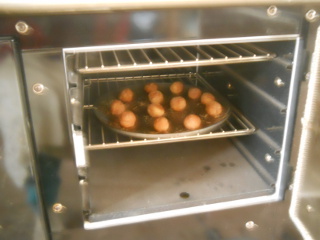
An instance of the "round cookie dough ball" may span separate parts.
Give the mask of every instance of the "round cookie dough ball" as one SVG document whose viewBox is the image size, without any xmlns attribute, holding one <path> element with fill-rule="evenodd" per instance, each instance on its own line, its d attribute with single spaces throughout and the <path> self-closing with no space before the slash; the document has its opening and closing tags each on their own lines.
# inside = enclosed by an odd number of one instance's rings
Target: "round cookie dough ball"
<svg viewBox="0 0 320 240">
<path fill-rule="evenodd" d="M 149 83 L 144 86 L 144 90 L 148 93 L 153 92 L 151 91 L 156 91 L 158 90 L 158 86 L 157 84 L 152 82 L 153 83 Z"/>
<path fill-rule="evenodd" d="M 200 117 L 194 114 L 190 114 L 185 118 L 183 123 L 186 129 L 191 130 L 196 130 L 200 128 L 201 126 L 201 121 Z"/>
<path fill-rule="evenodd" d="M 147 110 L 150 116 L 153 117 L 160 117 L 164 115 L 165 111 L 162 105 L 157 103 L 153 103 L 149 105 L 148 106 Z"/>
<path fill-rule="evenodd" d="M 201 96 L 202 92 L 199 88 L 195 87 L 193 87 L 189 89 L 188 93 L 188 97 L 193 100 L 199 99 Z"/>
<path fill-rule="evenodd" d="M 208 103 L 206 106 L 206 111 L 210 116 L 215 117 L 219 117 L 222 113 L 223 109 L 222 105 L 218 102 L 216 101 L 215 101 Z"/>
<path fill-rule="evenodd" d="M 163 102 L 164 98 L 163 94 L 161 93 L 163 92 L 157 91 L 153 91 L 149 93 L 148 96 L 149 99 L 151 103 L 155 103 L 159 104 Z"/>
<path fill-rule="evenodd" d="M 136 118 L 135 114 L 131 111 L 127 111 L 123 112 L 120 116 L 120 125 L 125 128 L 131 128 L 135 126 L 137 118 Z"/>
<path fill-rule="evenodd" d="M 176 96 L 178 97 L 175 97 L 171 99 L 170 104 L 171 108 L 175 111 L 182 111 L 186 108 L 187 104 L 186 100 L 182 97 L 180 96 Z"/>
<path fill-rule="evenodd" d="M 184 84 L 182 82 L 178 81 L 175 82 L 170 85 L 170 91 L 174 94 L 178 95 L 182 93 L 184 88 Z"/>
<path fill-rule="evenodd" d="M 168 132 L 170 125 L 170 124 L 167 118 L 163 117 L 158 117 L 160 118 L 156 118 L 154 122 L 154 129 L 158 132 L 163 133 Z"/>
<path fill-rule="evenodd" d="M 124 104 L 119 100 L 115 100 L 113 101 L 112 102 L 110 108 L 112 116 L 113 115 L 118 115 L 122 114 L 125 110 L 126 109 Z"/>
<path fill-rule="evenodd" d="M 134 97 L 134 93 L 133 92 L 130 88 L 126 88 L 122 90 L 119 96 L 119 99 L 124 102 L 127 103 L 128 103 L 132 101 Z"/>
<path fill-rule="evenodd" d="M 214 98 L 213 94 L 206 92 L 207 93 L 203 93 L 201 96 L 201 103 L 205 105 L 209 103 L 210 102 L 215 101 L 215 96 Z"/>
</svg>

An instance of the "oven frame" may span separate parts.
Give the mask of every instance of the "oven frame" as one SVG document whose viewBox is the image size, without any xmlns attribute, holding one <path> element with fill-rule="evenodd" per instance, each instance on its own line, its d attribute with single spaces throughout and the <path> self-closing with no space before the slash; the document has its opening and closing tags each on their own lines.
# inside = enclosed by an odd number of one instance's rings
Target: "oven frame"
<svg viewBox="0 0 320 240">
<path fill-rule="evenodd" d="M 0 32 L 2 36 L 10 36 L 10 39 L 17 39 L 21 43 L 17 48 L 22 56 L 23 64 L 21 72 L 25 72 L 27 98 L 24 100 L 30 103 L 30 123 L 34 125 L 35 147 L 38 152 L 44 152 L 58 157 L 63 160 L 63 165 L 59 171 L 62 181 L 62 187 L 54 205 L 48 204 L 40 193 L 45 210 L 43 214 L 35 213 L 20 222 L 22 213 L 30 213 L 29 207 L 21 208 L 21 214 L 16 214 L 12 212 L 11 218 L 16 220 L 12 226 L 23 230 L 22 236 L 28 237 L 30 231 L 28 222 L 34 222 L 33 217 L 37 216 L 47 228 L 42 228 L 46 235 L 46 239 L 58 239 L 76 236 L 80 239 L 109 237 L 114 239 L 123 237 L 122 232 L 127 231 L 132 236 L 142 239 L 148 239 L 148 233 L 142 234 L 140 230 L 147 228 L 152 228 L 159 239 L 171 236 L 177 239 L 181 236 L 181 232 L 193 234 L 204 239 L 202 232 L 211 233 L 217 230 L 221 236 L 225 238 L 240 237 L 244 236 L 250 238 L 269 239 L 275 236 L 279 238 L 285 236 L 289 239 L 297 239 L 302 238 L 293 225 L 288 215 L 288 210 L 291 199 L 292 182 L 292 175 L 287 173 L 288 185 L 284 186 L 285 194 L 283 200 L 275 196 L 273 203 L 262 201 L 257 205 L 245 206 L 202 214 L 197 214 L 171 219 L 148 222 L 96 231 L 87 231 L 83 229 L 81 198 L 80 189 L 73 187 L 78 185 L 78 172 L 73 164 L 74 160 L 72 141 L 69 139 L 57 145 L 44 145 L 45 139 L 38 134 L 41 130 L 38 125 L 33 124 L 41 119 L 42 111 L 37 103 L 42 102 L 46 104 L 53 99 L 52 92 L 57 93 L 60 97 L 59 105 L 60 109 L 59 117 L 63 123 L 61 128 L 51 127 L 56 133 L 67 132 L 71 127 L 66 119 L 65 94 L 64 68 L 62 62 L 62 48 L 80 47 L 99 44 L 87 36 L 94 32 L 85 28 L 80 29 L 76 27 L 82 18 L 89 22 L 95 17 L 101 17 L 116 23 L 127 14 L 117 10 L 138 10 L 132 5 L 124 6 L 118 0 L 113 11 L 108 12 L 108 7 L 97 9 L 87 8 L 91 15 L 80 11 L 84 5 L 78 8 L 58 8 L 47 9 L 48 5 L 36 8 L 21 4 L 25 11 L 15 5 L 7 6 L 0 11 L 7 11 L 1 14 L 2 26 Z M 314 49 L 315 33 L 319 25 L 319 19 L 316 14 L 312 20 L 307 13 L 320 12 L 320 7 L 318 1 L 311 1 L 307 3 L 303 1 L 273 1 L 279 15 L 273 16 L 267 16 L 270 5 L 270 1 L 243 3 L 243 1 L 214 1 L 201 1 L 196 7 L 200 6 L 218 8 L 217 12 L 223 12 L 225 6 L 230 6 L 235 9 L 250 12 L 260 13 L 259 19 L 265 23 L 256 33 L 263 36 L 269 29 L 274 36 L 283 31 L 287 34 L 295 34 L 301 37 L 301 45 L 307 53 L 300 56 L 301 62 L 306 61 L 299 78 L 300 89 L 296 116 L 292 116 L 295 120 L 294 132 L 290 162 L 290 166 L 294 169 L 298 158 L 298 150 L 302 127 L 300 120 L 303 116 L 305 100 L 308 93 L 308 74 L 310 70 L 310 56 Z M 33 62 L 38 63 L 43 69 L 53 62 L 57 75 L 47 79 L 39 76 L 43 72 L 40 68 L 37 74 L 34 70 Z M 13 196 L 18 201 L 4 200 L 10 201 L 12 205 L 4 205 L 13 209 L 25 202 L 24 197 L 26 193 L 20 189 L 14 189 L 6 196 Z M 38 33 L 40 29 L 44 36 L 33 34 L 24 34 L 16 31 L 15 24 L 21 20 Z M 222 38 L 229 38 L 233 33 L 240 36 L 256 34 L 247 25 L 245 35 L 236 29 L 230 28 L 233 32 L 229 34 L 220 33 Z M 28 159 L 30 168 L 41 175 L 37 170 L 38 156 Z M 171 41 L 190 37 L 177 32 L 173 35 L 164 35 Z M 167 9 L 180 6 L 185 7 L 185 1 L 179 2 L 175 1 L 172 5 L 162 6 Z M 137 8 L 150 11 L 154 11 L 157 6 L 152 3 Z M 75 36 L 70 40 L 57 41 L 67 28 L 68 36 Z M 15 232 L 5 224 L 1 224 L 0 230 L 5 229 L 9 235 L 14 236 Z M 118 43 L 114 38 L 108 38 L 102 45 L 110 45 Z M 289 14 L 293 22 L 283 24 L 283 15 Z M 41 93 L 35 88 L 36 84 L 41 84 L 46 90 Z M 50 186 L 43 183 L 39 187 L 42 191 Z M 2 216 L 0 221 L 8 221 L 7 216 Z M 128 38 L 123 41 L 133 42 L 137 40 Z M 235 19 L 237 12 L 231 11 L 231 15 Z M 62 23 L 57 30 L 59 24 L 59 18 L 63 19 Z M 76 14 L 61 14 L 61 11 L 72 13 Z M 1 186 L 10 186 L 10 181 Z M 154 36 L 149 40 L 153 41 L 158 39 Z M 58 86 L 51 85 L 55 80 Z M 195 3 L 191 3 L 190 7 L 195 7 Z M 1 170 L 6 171 L 2 164 Z M 188 9 L 179 9 L 180 12 Z M 277 20 L 281 23 L 278 27 Z M 140 39 L 141 43 L 146 40 Z M 231 21 L 230 26 L 235 23 Z M 299 195 L 299 191 L 294 194 Z"/>
<path fill-rule="evenodd" d="M 84 228 L 90 230 L 136 223 L 153 220 L 215 211 L 261 204 L 265 204 L 278 201 L 283 200 L 284 194 L 287 184 L 289 173 L 287 163 L 289 159 L 291 143 L 290 139 L 292 138 L 295 115 L 295 107 L 297 100 L 297 94 L 299 87 L 301 72 L 300 64 L 303 59 L 299 56 L 304 56 L 303 49 L 303 43 L 299 35 L 290 35 L 260 36 L 254 37 L 232 38 L 194 40 L 188 41 L 158 42 L 138 44 L 129 44 L 72 48 L 63 49 L 64 60 L 67 82 L 67 104 L 69 106 L 69 125 L 74 144 L 75 152 L 75 159 L 80 179 L 80 187 L 82 194 L 82 200 L 84 216 Z M 146 213 L 135 216 L 125 217 L 121 218 L 95 221 L 90 219 L 95 219 L 94 215 L 100 213 L 94 213 L 90 202 L 90 180 L 88 172 L 91 164 L 86 151 L 91 149 L 90 146 L 85 148 L 87 142 L 82 132 L 83 127 L 82 116 L 83 99 L 81 86 L 83 85 L 81 75 L 94 72 L 101 73 L 108 73 L 109 68 L 111 73 L 115 71 L 140 70 L 140 68 L 119 65 L 114 69 L 111 67 L 94 68 L 92 70 L 86 66 L 79 70 L 79 77 L 74 71 L 69 59 L 76 54 L 83 53 L 85 54 L 93 52 L 125 50 L 166 47 L 202 45 L 234 43 L 247 43 L 249 39 L 250 43 L 265 42 L 271 42 L 291 40 L 295 42 L 292 71 L 291 75 L 288 101 L 283 139 L 283 145 L 281 146 L 280 163 L 275 184 L 275 193 L 268 195 L 241 199 L 178 209 L 167 211 L 163 211 L 152 213 Z M 202 66 L 201 62 L 196 61 L 188 63 L 188 66 Z M 235 139 L 235 144 L 240 149 L 246 152 L 241 144 Z M 155 64 L 156 69 L 170 67 L 170 63 L 157 67 Z M 151 65 L 142 65 L 141 68 L 145 69 L 149 69 Z M 231 59 L 226 59 L 225 63 L 236 63 Z M 148 144 L 147 141 L 140 143 L 143 145 Z M 203 65 L 209 65 L 205 61 Z M 180 67 L 186 67 L 182 63 Z M 246 61 L 240 58 L 239 61 Z M 124 146 L 130 146 L 130 144 Z"/>
</svg>

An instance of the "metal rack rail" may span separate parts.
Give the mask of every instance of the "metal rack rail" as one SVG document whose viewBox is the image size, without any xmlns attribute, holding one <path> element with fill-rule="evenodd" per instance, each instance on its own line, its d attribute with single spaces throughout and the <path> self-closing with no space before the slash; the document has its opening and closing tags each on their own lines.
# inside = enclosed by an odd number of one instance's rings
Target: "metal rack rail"
<svg viewBox="0 0 320 240">
<path fill-rule="evenodd" d="M 197 134 L 190 136 L 183 136 L 166 138 L 148 139 L 141 139 L 125 136 L 117 133 L 100 122 L 96 117 L 94 111 L 94 103 L 99 97 L 107 92 L 118 90 L 113 87 L 119 87 L 121 88 L 127 84 L 142 84 L 137 81 L 158 81 L 175 81 L 178 79 L 187 83 L 196 84 L 200 87 L 207 87 L 207 83 L 197 74 L 171 74 L 169 75 L 157 75 L 136 77 L 118 78 L 110 78 L 86 79 L 85 97 L 84 112 L 83 131 L 86 137 L 87 143 L 85 147 L 88 150 L 127 147 L 132 146 L 147 145 L 163 143 L 187 141 L 217 138 L 238 136 L 251 134 L 255 131 L 255 127 L 239 112 L 233 108 L 229 119 L 218 129 L 214 131 L 202 134 Z"/>
<path fill-rule="evenodd" d="M 273 59 L 276 55 L 255 45 L 246 43 L 242 43 L 240 44 L 230 44 L 185 46 L 163 47 L 112 50 L 76 53 L 76 67 L 78 71 L 83 74 L 126 71 L 148 70 L 198 66 L 203 66 L 240 63 L 266 61 Z"/>
<path fill-rule="evenodd" d="M 193 136 L 188 136 L 168 138 L 146 139 L 140 139 L 124 136 L 113 131 L 100 123 L 95 117 L 92 109 L 88 108 L 85 111 L 86 118 L 85 121 L 87 136 L 87 145 L 85 148 L 88 150 L 93 150 L 125 147 L 157 144 L 173 142 L 190 141 L 196 140 L 229 137 L 239 136 L 252 134 L 255 130 L 254 126 L 241 114 L 239 112 L 235 111 L 232 112 L 230 117 L 222 127 L 215 131 L 203 134 L 197 134 Z"/>
</svg>

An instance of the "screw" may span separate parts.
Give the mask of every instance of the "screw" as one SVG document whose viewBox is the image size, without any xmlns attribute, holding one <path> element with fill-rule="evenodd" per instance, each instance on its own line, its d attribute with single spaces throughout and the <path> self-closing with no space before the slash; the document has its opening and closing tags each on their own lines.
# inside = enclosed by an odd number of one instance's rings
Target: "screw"
<svg viewBox="0 0 320 240">
<path fill-rule="evenodd" d="M 276 77 L 274 81 L 274 84 L 278 87 L 283 87 L 285 84 L 282 80 L 281 78 L 277 77 Z"/>
<path fill-rule="evenodd" d="M 285 107 L 284 109 L 282 109 L 280 110 L 280 114 L 286 114 L 287 110 Z"/>
<path fill-rule="evenodd" d="M 306 14 L 305 17 L 308 22 L 313 22 L 317 19 L 319 18 L 319 14 L 314 10 L 313 9 L 309 10 Z"/>
<path fill-rule="evenodd" d="M 307 72 L 305 75 L 305 81 L 309 81 L 310 79 L 310 72 Z"/>
<path fill-rule="evenodd" d="M 278 14 L 278 10 L 276 6 L 274 5 L 271 6 L 267 9 L 267 13 L 269 17 L 273 17 L 277 15 Z"/>
<path fill-rule="evenodd" d="M 39 83 L 37 83 L 33 85 L 33 92 L 38 95 L 42 95 L 44 92 L 46 88 L 45 88 L 43 84 Z"/>
<path fill-rule="evenodd" d="M 280 156 L 281 154 L 281 149 L 277 149 L 279 150 L 275 150 L 274 153 L 275 155 Z"/>
<path fill-rule="evenodd" d="M 311 205 L 307 205 L 306 208 L 309 213 L 314 212 L 315 211 L 313 207 Z"/>
<path fill-rule="evenodd" d="M 246 221 L 245 227 L 249 230 L 253 230 L 259 226 L 252 221 L 248 221 L 247 223 Z"/>
<path fill-rule="evenodd" d="M 71 98 L 70 102 L 72 102 L 70 103 L 74 105 L 79 103 L 79 101 L 75 98 Z"/>
<path fill-rule="evenodd" d="M 53 212 L 56 213 L 61 213 L 65 211 L 66 207 L 64 206 L 60 203 L 55 203 L 52 208 Z"/>
<path fill-rule="evenodd" d="M 33 29 L 26 23 L 22 21 L 20 21 L 16 23 L 15 27 L 16 31 L 22 35 L 28 35 L 32 33 L 33 31 Z"/>
<path fill-rule="evenodd" d="M 265 154 L 265 160 L 269 163 L 274 162 L 274 158 L 269 154 L 267 154 L 269 153 Z"/>
</svg>

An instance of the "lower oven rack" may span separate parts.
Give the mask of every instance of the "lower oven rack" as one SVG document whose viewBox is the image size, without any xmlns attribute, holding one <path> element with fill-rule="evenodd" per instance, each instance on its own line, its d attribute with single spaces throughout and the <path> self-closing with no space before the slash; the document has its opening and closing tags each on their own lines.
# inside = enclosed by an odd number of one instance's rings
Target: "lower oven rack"
<svg viewBox="0 0 320 240">
<path fill-rule="evenodd" d="M 165 143 L 176 142 L 199 140 L 206 139 L 229 137 L 239 136 L 252 134 L 255 130 L 255 128 L 241 113 L 234 109 L 233 109 L 229 119 L 218 130 L 203 134 L 197 134 L 193 136 L 188 136 L 167 138 L 147 139 L 139 139 L 131 137 L 124 136 L 113 131 L 99 122 L 96 118 L 92 108 L 85 109 L 87 117 L 85 122 L 86 126 L 87 138 L 87 144 L 85 148 L 88 150 L 94 150 L 111 148 L 115 148 L 146 145 Z"/>
<path fill-rule="evenodd" d="M 241 113 L 233 107 L 231 105 L 231 114 L 227 121 L 218 129 L 214 131 L 202 134 L 198 133 L 194 135 L 165 138 L 149 139 L 141 139 L 130 137 L 117 133 L 100 122 L 95 115 L 94 110 L 93 98 L 99 98 L 103 88 L 110 89 L 110 82 L 117 84 L 120 82 L 124 83 L 128 81 L 130 82 L 155 80 L 162 81 L 176 81 L 177 79 L 207 88 L 212 88 L 202 77 L 197 74 L 169 74 L 167 75 L 157 75 L 137 77 L 115 78 L 85 79 L 86 86 L 85 89 L 85 97 L 83 131 L 87 140 L 86 149 L 91 150 L 126 147 L 148 145 L 164 143 L 188 141 L 217 138 L 241 136 L 252 134 L 255 130 L 254 125 Z"/>
</svg>

